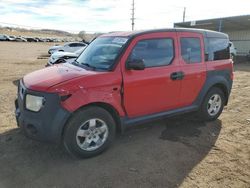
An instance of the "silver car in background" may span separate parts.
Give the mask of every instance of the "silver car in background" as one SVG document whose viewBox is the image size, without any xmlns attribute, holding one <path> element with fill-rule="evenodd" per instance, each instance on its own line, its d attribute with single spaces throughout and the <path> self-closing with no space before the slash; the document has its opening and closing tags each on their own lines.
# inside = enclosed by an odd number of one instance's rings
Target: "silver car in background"
<svg viewBox="0 0 250 188">
<path fill-rule="evenodd" d="M 63 45 L 57 45 L 53 46 L 50 48 L 49 48 L 48 52 L 49 54 L 53 54 L 53 53 L 58 51 L 65 52 L 74 52 L 83 47 L 86 47 L 87 45 L 86 43 L 80 42 L 68 42 L 70 43 L 66 43 Z"/>
<path fill-rule="evenodd" d="M 49 59 L 47 64 L 46 67 L 49 66 L 56 64 L 58 64 L 68 62 L 73 62 L 83 51 L 86 47 L 83 47 L 74 52 L 66 52 L 58 51 L 52 54 Z"/>
</svg>

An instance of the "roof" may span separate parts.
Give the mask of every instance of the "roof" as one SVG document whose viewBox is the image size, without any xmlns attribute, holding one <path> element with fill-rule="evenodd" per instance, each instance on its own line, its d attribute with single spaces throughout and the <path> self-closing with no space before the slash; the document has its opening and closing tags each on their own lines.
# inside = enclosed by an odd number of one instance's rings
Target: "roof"
<svg viewBox="0 0 250 188">
<path fill-rule="evenodd" d="M 214 31 L 201 29 L 187 28 L 166 28 L 164 29 L 145 30 L 130 31 L 124 32 L 113 32 L 106 34 L 100 36 L 103 37 L 110 37 L 108 36 L 117 37 L 127 37 L 129 38 L 144 34 L 160 32 L 191 32 L 200 33 L 207 37 L 215 37 L 228 38 L 228 35 L 223 33 Z"/>
<path fill-rule="evenodd" d="M 202 20 L 196 20 L 184 22 L 174 23 L 174 27 L 196 28 L 206 29 L 218 31 L 222 31 L 241 30 L 249 30 L 250 28 L 250 15 L 241 15 L 243 16 L 238 16 L 226 17 L 210 19 Z"/>
</svg>

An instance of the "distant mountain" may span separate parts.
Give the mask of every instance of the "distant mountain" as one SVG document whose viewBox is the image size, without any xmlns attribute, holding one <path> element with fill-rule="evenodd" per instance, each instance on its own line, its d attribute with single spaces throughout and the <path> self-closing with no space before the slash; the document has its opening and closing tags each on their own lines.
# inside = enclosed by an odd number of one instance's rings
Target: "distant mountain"
<svg viewBox="0 0 250 188">
<path fill-rule="evenodd" d="M 49 29 L 30 29 L 15 27 L 1 27 L 0 25 L 0 34 L 16 35 L 20 35 L 37 36 L 46 36 L 63 37 L 77 37 L 77 34 L 73 34 L 65 31 Z"/>
<path fill-rule="evenodd" d="M 78 41 L 83 39 L 84 38 L 86 42 L 87 41 L 91 41 L 94 38 L 100 35 L 102 33 L 92 33 L 94 34 L 85 33 L 83 37 L 79 36 L 79 34 L 75 34 L 60 30 L 48 29 L 30 29 L 15 27 L 8 27 L 4 26 L 4 27 L 0 25 L 0 34 L 13 35 L 17 36 L 21 36 L 40 37 L 45 37 L 66 38 L 70 38 Z"/>
<path fill-rule="evenodd" d="M 59 30 L 45 29 L 41 29 L 40 32 L 42 32 L 54 34 L 59 34 L 69 36 L 75 35 L 74 34 L 64 31 Z"/>
</svg>

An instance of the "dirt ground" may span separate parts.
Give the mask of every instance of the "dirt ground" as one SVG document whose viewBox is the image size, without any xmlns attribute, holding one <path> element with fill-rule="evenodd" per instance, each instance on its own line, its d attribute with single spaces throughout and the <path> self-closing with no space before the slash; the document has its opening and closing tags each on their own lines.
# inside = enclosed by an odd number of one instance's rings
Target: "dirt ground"
<svg viewBox="0 0 250 188">
<path fill-rule="evenodd" d="M 118 135 L 112 147 L 106 152 L 94 158 L 82 160 L 77 160 L 70 157 L 61 147 L 33 141 L 24 137 L 16 126 L 14 115 L 14 100 L 16 96 L 16 87 L 12 82 L 20 78 L 27 73 L 37 69 L 43 68 L 46 63 L 47 59 L 36 59 L 41 53 L 45 54 L 51 44 L 41 43 L 14 43 L 0 42 L 0 139 L 0 188 L 11 187 L 59 187 L 115 187 L 191 187 L 250 187 L 250 65 L 245 64 L 235 65 L 235 79 L 229 104 L 225 109 L 219 120 L 208 123 L 196 121 L 192 114 L 155 122 L 135 127 L 129 130 L 123 135 Z"/>
</svg>

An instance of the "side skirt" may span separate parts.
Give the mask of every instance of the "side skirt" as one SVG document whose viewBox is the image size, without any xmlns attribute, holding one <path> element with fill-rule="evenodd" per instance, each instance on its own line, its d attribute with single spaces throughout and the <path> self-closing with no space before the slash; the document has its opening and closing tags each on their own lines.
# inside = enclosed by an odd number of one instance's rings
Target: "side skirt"
<svg viewBox="0 0 250 188">
<path fill-rule="evenodd" d="M 173 110 L 171 110 L 163 112 L 152 114 L 149 115 L 132 118 L 126 117 L 121 118 L 121 123 L 122 133 L 127 128 L 136 125 L 141 124 L 152 121 L 158 120 L 162 118 L 166 118 L 181 114 L 185 114 L 186 113 L 196 111 L 198 110 L 198 106 L 197 105 L 193 105 L 191 106 L 185 107 Z"/>
</svg>

